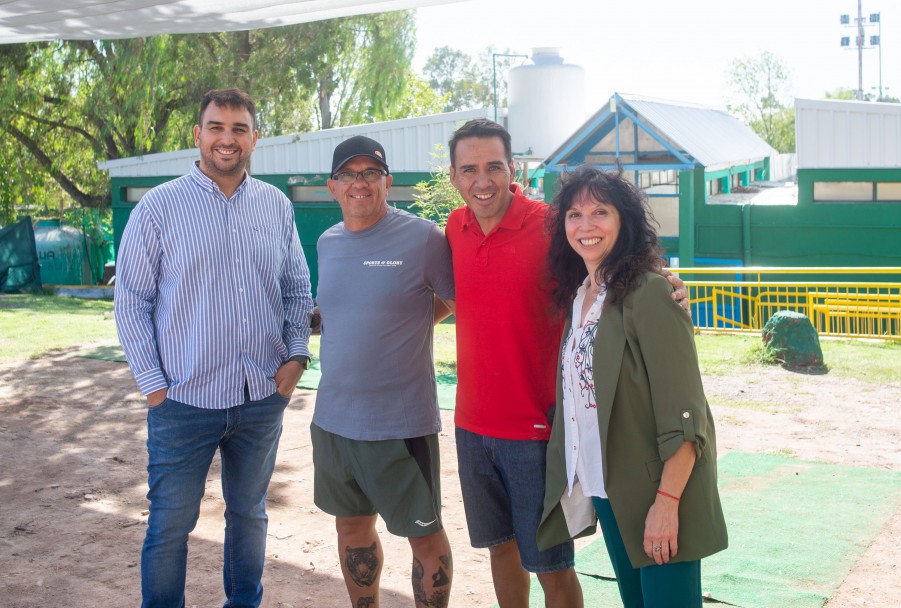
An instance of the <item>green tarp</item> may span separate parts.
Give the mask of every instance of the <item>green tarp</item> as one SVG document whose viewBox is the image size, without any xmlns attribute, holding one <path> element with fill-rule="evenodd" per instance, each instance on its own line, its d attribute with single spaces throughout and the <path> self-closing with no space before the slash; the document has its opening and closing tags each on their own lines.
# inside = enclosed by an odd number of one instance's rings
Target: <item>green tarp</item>
<svg viewBox="0 0 901 608">
<path fill-rule="evenodd" d="M 39 262 L 32 225 L 31 218 L 27 217 L 0 230 L 0 292 L 7 293 L 17 293 L 27 291 L 37 291 L 41 289 L 41 282 Z"/>
</svg>

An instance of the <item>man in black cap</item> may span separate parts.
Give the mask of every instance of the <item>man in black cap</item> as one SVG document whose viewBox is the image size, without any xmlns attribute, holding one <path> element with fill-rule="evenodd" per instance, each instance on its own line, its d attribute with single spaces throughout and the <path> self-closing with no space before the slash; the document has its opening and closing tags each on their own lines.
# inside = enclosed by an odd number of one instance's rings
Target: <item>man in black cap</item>
<svg viewBox="0 0 901 608">
<path fill-rule="evenodd" d="M 319 278 L 317 300 L 322 321 L 320 358 L 323 373 L 311 428 L 314 468 L 314 502 L 324 511 L 336 517 L 340 563 L 353 607 L 377 606 L 383 555 L 375 526 L 379 514 L 391 533 L 408 538 L 413 552 L 412 584 L 416 606 L 448 606 L 452 576 L 451 550 L 440 517 L 438 433 L 441 429 L 432 356 L 433 324 L 452 311 L 454 292 L 450 251 L 442 231 L 433 223 L 387 205 L 387 194 L 392 182 L 384 148 L 371 138 L 356 136 L 339 144 L 334 152 L 329 190 L 342 209 L 343 221 L 326 231 L 318 241 Z"/>
</svg>

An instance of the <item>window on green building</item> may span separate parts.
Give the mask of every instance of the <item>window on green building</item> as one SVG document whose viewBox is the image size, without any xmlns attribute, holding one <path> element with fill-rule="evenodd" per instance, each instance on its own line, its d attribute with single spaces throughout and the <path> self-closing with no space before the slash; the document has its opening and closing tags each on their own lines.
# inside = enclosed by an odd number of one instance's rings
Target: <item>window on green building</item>
<svg viewBox="0 0 901 608">
<path fill-rule="evenodd" d="M 843 182 L 814 182 L 813 186 L 814 202 L 901 202 L 901 182 L 841 181 Z"/>
<path fill-rule="evenodd" d="M 152 188 L 146 187 L 126 187 L 125 192 L 124 202 L 136 203 Z"/>
<path fill-rule="evenodd" d="M 876 184 L 876 200 L 882 202 L 901 202 L 901 182 L 889 182 L 883 183 L 881 182 Z"/>
</svg>

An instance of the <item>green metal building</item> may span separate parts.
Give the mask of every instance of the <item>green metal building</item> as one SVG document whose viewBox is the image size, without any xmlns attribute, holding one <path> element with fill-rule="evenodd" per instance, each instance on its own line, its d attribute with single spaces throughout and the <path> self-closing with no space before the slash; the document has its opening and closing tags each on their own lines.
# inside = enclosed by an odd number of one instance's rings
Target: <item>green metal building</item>
<svg viewBox="0 0 901 608">
<path fill-rule="evenodd" d="M 610 100 L 546 158 L 536 174 L 543 174 L 545 199 L 550 200 L 560 174 L 585 162 L 608 170 L 619 166 L 644 190 L 660 226 L 659 235 L 674 266 L 901 266 L 901 104 L 796 100 L 797 155 L 779 155 L 741 122 L 723 110 L 614 93 Z M 411 204 L 416 183 L 429 179 L 436 145 L 446 144 L 456 126 L 474 117 L 492 118 L 493 109 L 482 109 L 259 140 L 251 162 L 253 175 L 282 189 L 294 204 L 297 227 L 316 284 L 316 242 L 323 231 L 340 220 L 340 210 L 325 187 L 334 146 L 345 138 L 362 133 L 383 142 L 394 178 L 388 201 L 402 207 Z M 199 154 L 193 149 L 101 163 L 111 176 L 116 248 L 132 208 L 149 188 L 186 173 Z M 796 197 L 782 196 L 764 205 L 763 194 L 736 199 L 736 192 L 755 189 L 776 193 L 775 179 L 796 182 Z"/>
<path fill-rule="evenodd" d="M 614 94 L 606 105 L 545 160 L 545 197 L 550 201 L 558 175 L 585 162 L 608 170 L 620 166 L 648 194 L 668 254 L 680 267 L 711 265 L 766 266 L 901 266 L 901 105 L 859 102 L 796 100 L 797 198 L 778 204 L 734 203 L 721 196 L 760 181 L 784 179 L 793 173 L 791 159 L 780 156 L 744 125 L 724 111 L 685 104 Z"/>
</svg>

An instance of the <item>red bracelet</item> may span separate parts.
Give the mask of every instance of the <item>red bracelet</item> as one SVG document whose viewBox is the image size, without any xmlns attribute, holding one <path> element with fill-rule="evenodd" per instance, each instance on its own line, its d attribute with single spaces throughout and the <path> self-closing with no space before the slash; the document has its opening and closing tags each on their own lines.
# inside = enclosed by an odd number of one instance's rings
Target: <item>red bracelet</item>
<svg viewBox="0 0 901 608">
<path fill-rule="evenodd" d="M 678 502 L 680 498 L 665 492 L 658 489 L 657 494 L 661 495 L 668 498 L 672 499 Z"/>
</svg>

